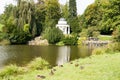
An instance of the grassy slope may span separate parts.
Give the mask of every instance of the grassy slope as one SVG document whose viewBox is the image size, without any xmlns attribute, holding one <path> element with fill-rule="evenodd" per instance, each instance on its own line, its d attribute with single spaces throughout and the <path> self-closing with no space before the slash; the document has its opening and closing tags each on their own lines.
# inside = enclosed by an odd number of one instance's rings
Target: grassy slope
<svg viewBox="0 0 120 80">
<path fill-rule="evenodd" d="M 54 75 L 50 75 L 50 70 L 45 70 L 41 71 L 41 70 L 32 71 L 23 75 L 20 75 L 16 77 L 12 77 L 16 80 L 120 80 L 120 53 L 115 53 L 117 54 L 107 54 L 95 56 L 93 56 L 83 59 L 81 59 L 73 61 L 73 64 L 69 63 L 63 65 L 65 66 L 61 67 L 55 67 L 56 71 L 55 70 Z M 43 75 L 47 77 L 44 79 L 40 79 L 40 78 L 36 76 L 39 75 Z M 76 68 L 75 64 L 79 64 Z"/>
</svg>

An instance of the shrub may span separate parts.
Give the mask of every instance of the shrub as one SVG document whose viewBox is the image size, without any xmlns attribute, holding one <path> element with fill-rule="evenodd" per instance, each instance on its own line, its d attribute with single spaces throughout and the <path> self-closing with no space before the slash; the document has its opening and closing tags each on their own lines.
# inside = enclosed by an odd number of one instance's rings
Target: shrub
<svg viewBox="0 0 120 80">
<path fill-rule="evenodd" d="M 98 55 L 106 53 L 105 52 L 105 51 L 103 47 L 99 47 L 101 48 L 97 48 L 92 51 L 92 54 Z"/>
<path fill-rule="evenodd" d="M 116 42 L 115 43 L 111 43 L 107 45 L 105 49 L 106 53 L 108 53 L 120 51 L 119 44 L 120 46 L 120 43 Z"/>
<path fill-rule="evenodd" d="M 89 27 L 88 30 L 88 36 L 90 37 L 94 37 L 99 35 L 99 32 L 97 28 L 95 27 Z"/>
<path fill-rule="evenodd" d="M 23 73 L 23 70 L 15 65 L 12 65 L 8 66 L 4 69 L 1 71 L 0 72 L 0 77 L 3 77 L 1 78 L 6 77 L 12 75 L 19 74 Z"/>
<path fill-rule="evenodd" d="M 92 36 L 97 38 L 100 34 L 100 32 L 98 31 L 93 31 L 92 34 Z"/>
<path fill-rule="evenodd" d="M 110 54 L 116 52 L 120 52 L 120 48 L 119 47 L 120 43 L 116 42 L 115 43 L 111 43 L 103 47 L 101 47 L 97 48 L 92 51 L 92 54 L 97 54 L 97 55 L 106 53 Z"/>
<path fill-rule="evenodd" d="M 15 32 L 11 34 L 10 35 L 9 39 L 12 45 L 13 44 L 25 44 L 30 40 L 31 40 L 32 37 L 31 34 L 23 31 L 17 32 L 19 31 Z"/>
<path fill-rule="evenodd" d="M 87 40 L 86 39 L 86 37 L 80 37 L 77 42 L 78 45 L 82 45 L 83 41 Z"/>
<path fill-rule="evenodd" d="M 78 35 L 81 37 L 88 37 L 88 30 L 86 29 L 82 29 L 82 32 Z"/>
<path fill-rule="evenodd" d="M 46 69 L 50 67 L 49 63 L 43 59 L 41 58 L 37 58 L 35 59 L 31 62 L 30 63 L 29 65 L 28 63 L 28 67 L 33 70 L 42 69 Z"/>
<path fill-rule="evenodd" d="M 44 33 L 43 36 L 46 40 L 47 39 L 50 44 L 54 44 L 58 42 L 63 38 L 63 34 L 62 31 L 57 28 L 47 28 Z"/>
<path fill-rule="evenodd" d="M 118 27 L 117 27 L 115 31 L 113 33 L 113 40 L 116 42 L 120 42 L 120 26 Z"/>
<path fill-rule="evenodd" d="M 73 35 L 75 36 L 67 36 L 62 40 L 65 45 L 77 45 L 77 39 L 78 41 L 77 35 Z"/>
</svg>

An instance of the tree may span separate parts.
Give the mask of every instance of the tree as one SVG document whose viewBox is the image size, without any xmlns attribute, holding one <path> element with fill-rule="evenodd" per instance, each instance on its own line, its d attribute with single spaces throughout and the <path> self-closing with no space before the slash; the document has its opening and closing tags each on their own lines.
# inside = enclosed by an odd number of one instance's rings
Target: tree
<svg viewBox="0 0 120 80">
<path fill-rule="evenodd" d="M 29 30 L 31 34 L 36 34 L 32 36 L 34 36 L 38 33 L 34 33 L 33 30 L 36 26 L 35 21 L 35 13 L 34 15 L 35 11 L 35 5 L 33 0 L 26 1 L 24 0 L 18 0 L 17 9 L 16 7 L 16 11 L 15 14 L 16 12 L 15 17 L 17 29 L 20 31 L 23 31 L 23 28 L 25 24 L 29 24 L 30 26 Z"/>
<path fill-rule="evenodd" d="M 117 27 L 120 25 L 120 1 L 116 0 L 109 0 L 109 6 L 108 4 L 105 8 L 105 11 L 103 17 L 102 24 L 103 22 L 102 27 L 102 32 L 103 30 L 105 34 L 107 31 L 107 34 L 112 34 L 112 33 L 116 28 Z"/>
<path fill-rule="evenodd" d="M 8 34 L 13 32 L 16 28 L 15 27 L 15 21 L 14 12 L 16 7 L 14 5 L 10 4 L 6 6 L 5 5 L 5 10 L 3 15 L 2 13 L 2 24 L 4 24 L 4 27 L 6 30 L 5 29 L 6 33 L 8 33 Z"/>
<path fill-rule="evenodd" d="M 67 2 L 65 5 L 61 5 L 62 11 L 62 17 L 64 17 L 67 21 L 69 17 L 69 7 Z"/>
<path fill-rule="evenodd" d="M 56 25 L 58 21 L 61 16 L 61 12 L 60 5 L 58 1 L 59 0 L 48 0 L 45 2 L 46 6 L 46 11 L 45 24 L 45 28 L 43 29 L 50 27 L 55 27 L 55 23 Z"/>
<path fill-rule="evenodd" d="M 71 32 L 75 33 L 79 33 L 80 32 L 79 21 L 77 15 L 76 1 L 77 0 L 69 0 L 69 20 L 68 20 L 71 27 Z"/>
<path fill-rule="evenodd" d="M 39 0 L 37 4 L 35 4 L 36 8 L 35 6 L 35 20 L 37 31 L 37 36 L 41 35 L 42 32 L 44 27 L 45 21 L 46 11 L 45 4 L 44 0 Z"/>
</svg>

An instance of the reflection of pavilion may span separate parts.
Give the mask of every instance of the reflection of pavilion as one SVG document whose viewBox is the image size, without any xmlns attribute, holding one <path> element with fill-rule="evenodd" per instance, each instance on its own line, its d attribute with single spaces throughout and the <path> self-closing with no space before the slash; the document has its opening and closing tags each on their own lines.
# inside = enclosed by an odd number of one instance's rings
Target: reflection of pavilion
<svg viewBox="0 0 120 80">
<path fill-rule="evenodd" d="M 60 47 L 58 51 L 60 52 L 58 52 L 57 63 L 56 61 L 57 65 L 62 65 L 70 60 L 70 47 L 66 46 L 61 46 L 63 47 Z"/>
</svg>

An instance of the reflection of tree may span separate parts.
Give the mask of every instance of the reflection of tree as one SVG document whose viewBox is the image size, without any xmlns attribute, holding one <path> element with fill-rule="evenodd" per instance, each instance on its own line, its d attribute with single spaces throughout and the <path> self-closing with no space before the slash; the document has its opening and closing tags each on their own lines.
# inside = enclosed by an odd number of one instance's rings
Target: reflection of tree
<svg viewBox="0 0 120 80">
<path fill-rule="evenodd" d="M 61 47 L 60 47 L 58 51 L 60 52 L 58 52 L 57 63 L 56 61 L 57 65 L 62 65 L 70 60 L 70 47 L 68 46 L 63 46 Z"/>
</svg>

